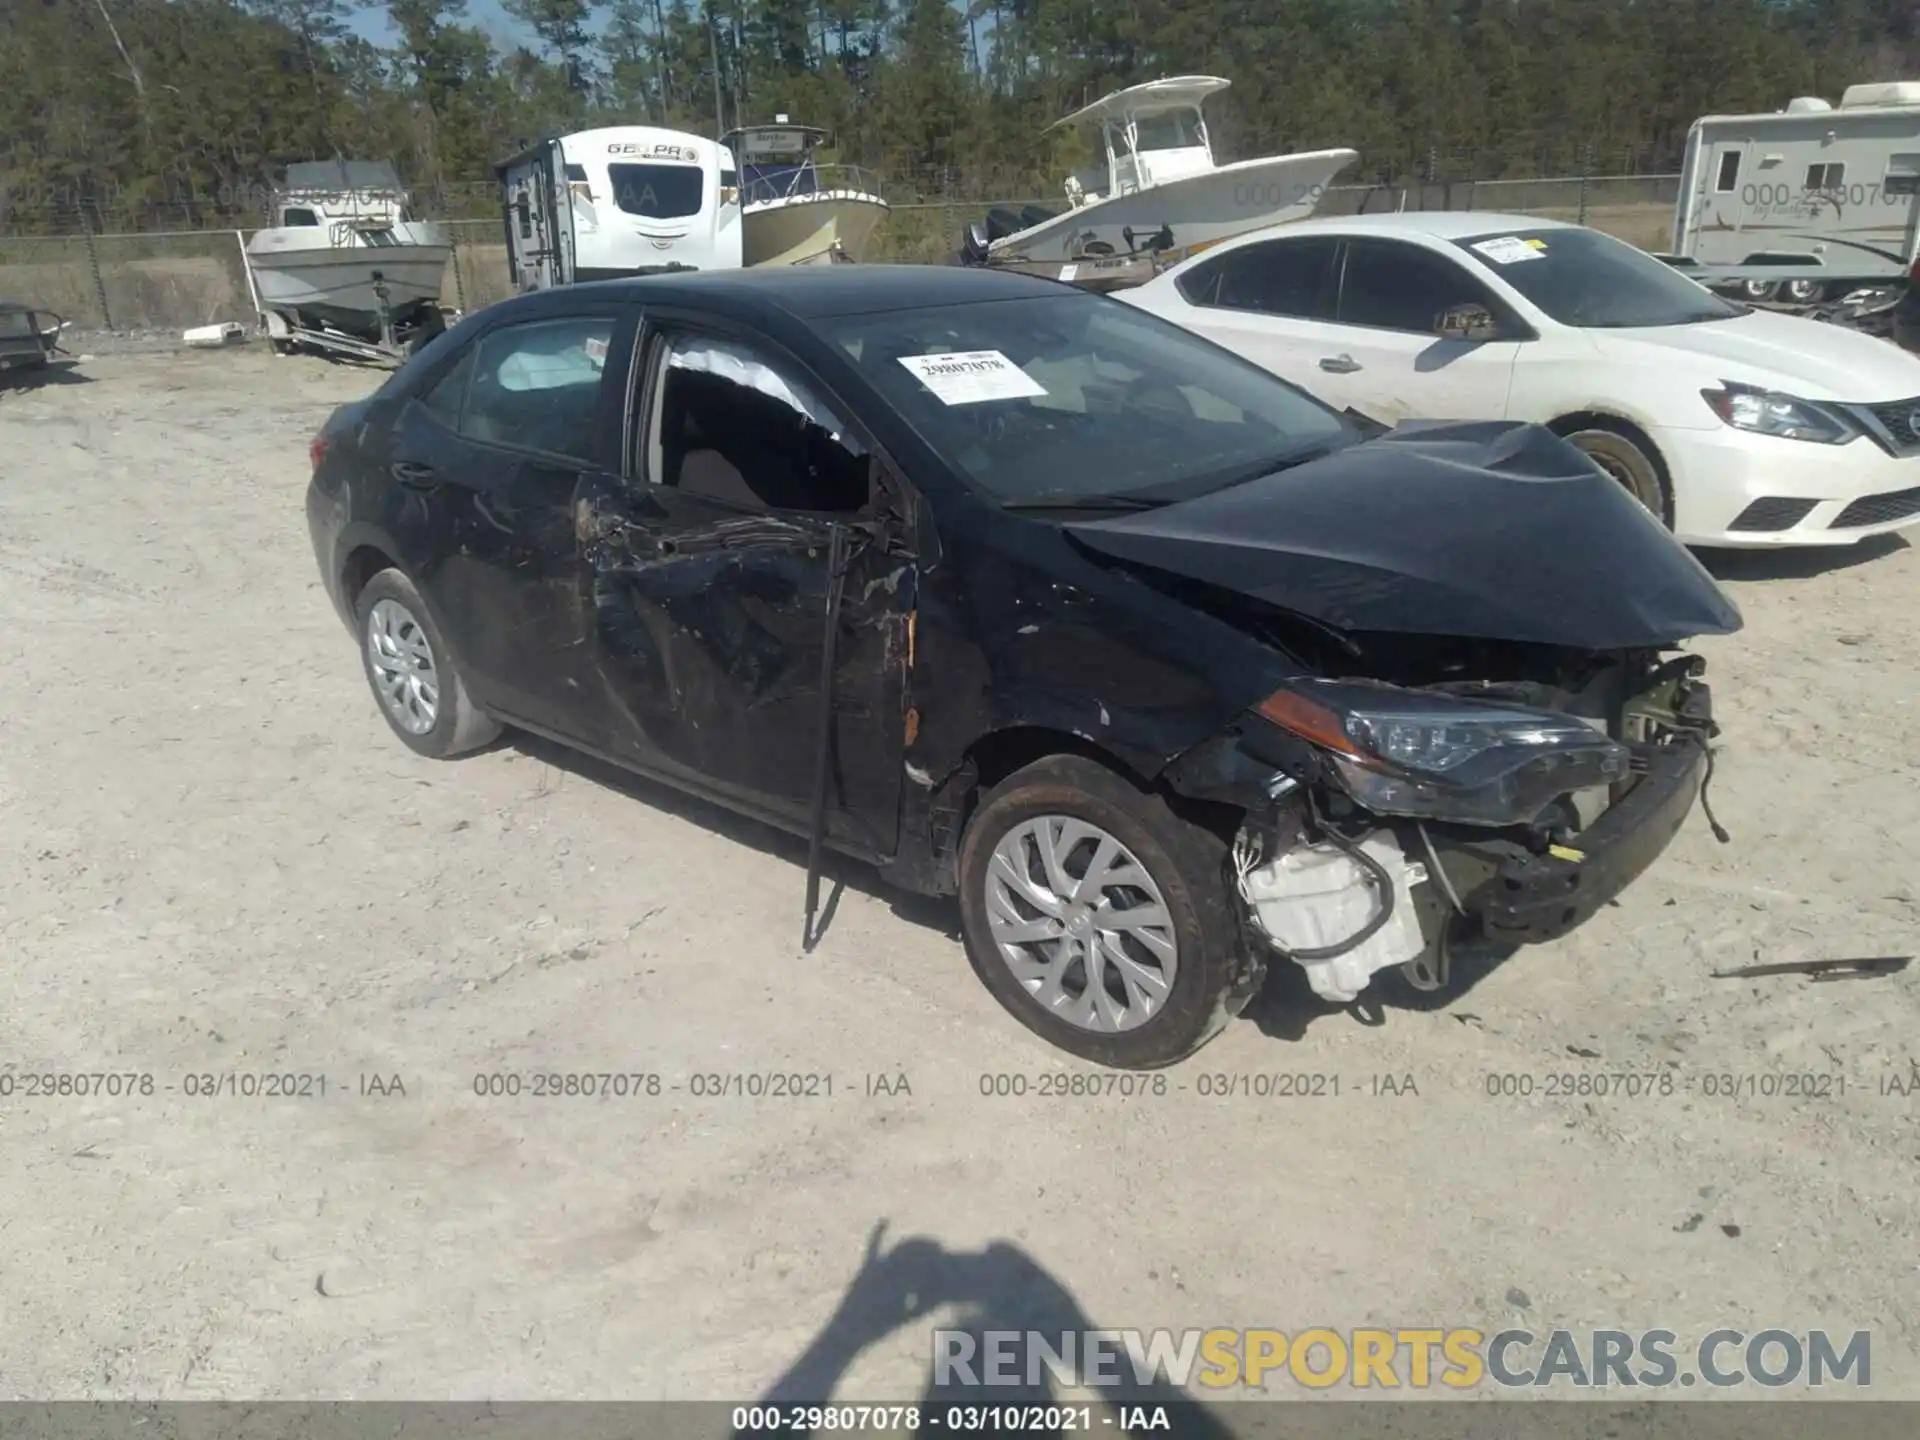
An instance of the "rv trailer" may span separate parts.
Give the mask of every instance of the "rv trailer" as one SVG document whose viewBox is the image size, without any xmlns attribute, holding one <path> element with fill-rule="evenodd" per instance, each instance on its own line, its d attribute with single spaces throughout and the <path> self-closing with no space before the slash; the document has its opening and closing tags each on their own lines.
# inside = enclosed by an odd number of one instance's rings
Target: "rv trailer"
<svg viewBox="0 0 1920 1440">
<path fill-rule="evenodd" d="M 517 293 L 676 268 L 740 268 L 743 263 L 741 194 L 732 153 L 716 142 L 694 134 L 644 126 L 618 126 L 546 138 L 495 167 L 501 183 L 510 275 Z"/>
<path fill-rule="evenodd" d="M 1914 264 L 1920 212 L 1920 81 L 1850 86 L 1836 107 L 1817 97 L 1796 98 L 1784 111 L 1766 114 L 1702 117 L 1690 127 L 1668 259 L 1702 282 L 1756 301 L 1820 307 L 1870 289 L 1903 290 Z"/>
</svg>

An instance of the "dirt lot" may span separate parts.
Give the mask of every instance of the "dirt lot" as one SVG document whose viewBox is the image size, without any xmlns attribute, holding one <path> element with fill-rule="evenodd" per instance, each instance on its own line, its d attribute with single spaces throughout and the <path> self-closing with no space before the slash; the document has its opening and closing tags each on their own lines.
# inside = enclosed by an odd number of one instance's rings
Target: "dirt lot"
<svg viewBox="0 0 1920 1440">
<path fill-rule="evenodd" d="M 1748 630 L 1707 646 L 1727 735 L 1713 799 L 1735 843 L 1719 847 L 1697 815 L 1652 874 L 1571 941 L 1515 959 L 1437 1011 L 1318 1008 L 1289 975 L 1160 1094 L 1041 1097 L 1041 1077 L 1073 1073 L 998 1009 L 970 975 L 945 907 L 893 900 L 851 865 L 821 948 L 800 954 L 801 846 L 529 742 L 446 765 L 416 759 L 388 736 L 317 580 L 302 517 L 307 437 L 367 376 L 254 352 L 96 358 L 77 382 L 0 394 L 0 1076 L 0 1293 L 0 1390 L 7 1397 L 752 1398 L 786 1376 L 869 1399 L 918 1394 L 931 1322 L 1112 1326 L 1526 1326 L 1872 1330 L 1874 1393 L 1920 1398 L 1920 1098 L 1886 1093 L 1920 1058 L 1920 969 L 1843 983 L 1714 977 L 1740 964 L 1912 954 L 1920 921 L 1920 710 L 1913 655 L 1920 553 L 1899 542 L 1834 557 L 1720 564 Z M 527 1071 L 658 1074 L 662 1092 L 605 1100 L 476 1096 L 475 1076 Z M 831 1097 L 711 1096 L 698 1075 L 830 1074 Z M 28 1076 L 66 1072 L 153 1075 L 153 1095 L 27 1096 Z M 1217 1077 L 1339 1076 L 1337 1098 L 1209 1097 Z M 326 1076 L 324 1098 L 186 1093 L 261 1071 Z M 1673 1076 L 1672 1094 L 1547 1096 L 1560 1074 Z M 1823 1098 L 1779 1095 L 1786 1076 L 1830 1076 Z M 983 1097 L 992 1076 L 1017 1076 L 1025 1096 Z"/>
</svg>

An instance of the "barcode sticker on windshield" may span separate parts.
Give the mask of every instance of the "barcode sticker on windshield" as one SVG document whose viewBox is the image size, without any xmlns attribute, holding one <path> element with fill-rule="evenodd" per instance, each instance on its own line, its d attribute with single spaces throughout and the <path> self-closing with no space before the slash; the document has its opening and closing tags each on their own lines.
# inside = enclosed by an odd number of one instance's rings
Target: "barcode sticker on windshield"
<svg viewBox="0 0 1920 1440">
<path fill-rule="evenodd" d="M 583 348 L 588 360 L 596 365 L 604 365 L 609 349 L 609 343 L 607 339 L 589 336 L 584 342 Z"/>
<path fill-rule="evenodd" d="M 1544 243 L 1509 235 L 1474 243 L 1471 248 L 1492 262 L 1502 265 L 1541 258 L 1545 251 Z"/>
<path fill-rule="evenodd" d="M 953 406 L 1000 400 L 1042 397 L 1049 392 L 999 351 L 990 350 L 900 357 L 900 363 L 946 405 Z"/>
</svg>

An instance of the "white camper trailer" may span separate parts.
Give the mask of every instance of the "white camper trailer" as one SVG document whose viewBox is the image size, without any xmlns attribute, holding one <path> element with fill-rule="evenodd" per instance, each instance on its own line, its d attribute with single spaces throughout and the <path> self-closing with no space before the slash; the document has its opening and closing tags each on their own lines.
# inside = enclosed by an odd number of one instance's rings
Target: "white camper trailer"
<svg viewBox="0 0 1920 1440">
<path fill-rule="evenodd" d="M 1673 252 L 1701 267 L 1778 267 L 1781 280 L 1753 277 L 1740 281 L 1750 298 L 1816 302 L 1867 285 L 1903 285 L 1914 262 L 1920 194 L 1920 81 L 1850 86 L 1836 107 L 1817 97 L 1796 98 L 1784 111 L 1767 114 L 1702 117 L 1689 133 L 1674 224 Z"/>
<path fill-rule="evenodd" d="M 497 167 L 502 187 L 509 265 L 515 289 L 521 292 L 640 273 L 671 266 L 699 269 L 738 268 L 743 264 L 741 195 L 733 156 L 725 147 L 698 135 L 646 126 L 620 126 L 573 133 L 544 140 Z"/>
</svg>

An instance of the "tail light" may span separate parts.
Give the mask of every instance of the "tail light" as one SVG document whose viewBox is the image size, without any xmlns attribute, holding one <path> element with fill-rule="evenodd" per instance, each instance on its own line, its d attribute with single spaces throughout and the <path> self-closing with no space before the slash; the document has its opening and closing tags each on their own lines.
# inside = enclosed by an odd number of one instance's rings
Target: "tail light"
<svg viewBox="0 0 1920 1440">
<path fill-rule="evenodd" d="M 331 442 L 330 437 L 323 432 L 315 436 L 310 442 L 309 453 L 311 469 L 317 473 L 323 462 Z"/>
</svg>

